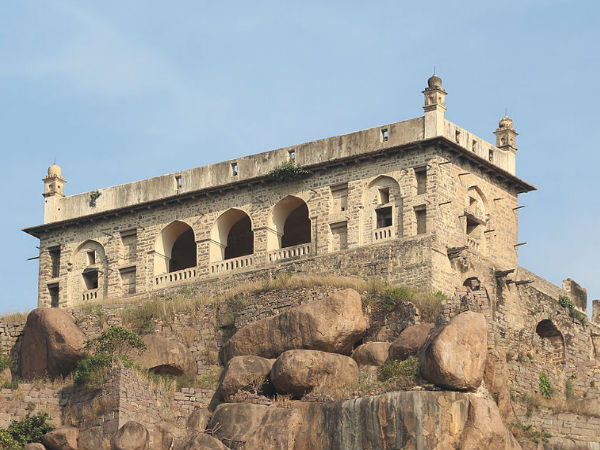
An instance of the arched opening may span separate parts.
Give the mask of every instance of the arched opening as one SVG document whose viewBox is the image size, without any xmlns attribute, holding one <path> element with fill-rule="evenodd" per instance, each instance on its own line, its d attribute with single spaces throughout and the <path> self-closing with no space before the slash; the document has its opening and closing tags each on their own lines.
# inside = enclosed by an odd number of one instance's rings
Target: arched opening
<svg viewBox="0 0 600 450">
<path fill-rule="evenodd" d="M 271 221 L 271 225 L 276 233 L 277 239 L 270 240 L 269 247 L 270 250 L 290 247 L 311 242 L 311 222 L 307 205 L 302 199 L 294 196 L 287 196 L 274 206 Z"/>
<path fill-rule="evenodd" d="M 230 259 L 253 254 L 254 250 L 254 234 L 250 217 L 244 211 L 237 209 L 230 209 L 221 215 L 214 224 L 211 233 L 211 262 Z"/>
<path fill-rule="evenodd" d="M 74 253 L 71 259 L 71 271 L 70 294 L 75 301 L 84 300 L 82 301 L 97 300 L 102 298 L 106 295 L 108 269 L 107 264 L 107 260 L 103 246 L 96 241 L 88 240 L 81 244 Z"/>
<path fill-rule="evenodd" d="M 472 291 L 477 291 L 481 289 L 481 284 L 480 280 L 476 277 L 471 277 L 467 279 L 464 281 L 463 286 L 467 287 Z"/>
<path fill-rule="evenodd" d="M 174 221 L 163 229 L 157 239 L 155 246 L 154 271 L 155 275 L 169 272 L 173 272 L 197 266 L 197 251 L 194 233 L 191 227 L 185 223 L 180 221 Z"/>
<path fill-rule="evenodd" d="M 551 320 L 546 319 L 539 322 L 536 327 L 536 332 L 542 339 L 548 339 L 553 349 L 552 360 L 555 362 L 564 362 L 564 339 L 562 334 Z"/>
<path fill-rule="evenodd" d="M 473 250 L 480 251 L 482 250 L 485 242 L 484 237 L 484 233 L 488 219 L 487 215 L 485 198 L 479 187 L 473 186 L 468 189 L 465 204 L 465 217 L 466 219 L 465 232 L 467 236 L 467 243 Z"/>
<path fill-rule="evenodd" d="M 377 177 L 369 183 L 365 193 L 364 203 L 367 213 L 364 219 L 365 242 L 377 242 L 402 236 L 403 232 L 402 215 L 402 202 L 399 184 L 394 178 L 382 175 Z"/>
<path fill-rule="evenodd" d="M 167 364 L 163 364 L 147 369 L 151 372 L 158 375 L 182 376 L 185 373 L 180 368 L 172 365 Z"/>
</svg>

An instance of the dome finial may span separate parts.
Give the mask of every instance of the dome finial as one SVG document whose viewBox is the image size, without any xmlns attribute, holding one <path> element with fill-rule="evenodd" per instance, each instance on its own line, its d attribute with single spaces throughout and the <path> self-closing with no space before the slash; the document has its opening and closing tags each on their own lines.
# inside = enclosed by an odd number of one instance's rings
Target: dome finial
<svg viewBox="0 0 600 450">
<path fill-rule="evenodd" d="M 442 87 L 442 79 L 436 75 L 435 70 L 434 68 L 434 72 L 433 74 L 428 80 L 428 87 L 432 89 L 441 89 Z"/>
</svg>

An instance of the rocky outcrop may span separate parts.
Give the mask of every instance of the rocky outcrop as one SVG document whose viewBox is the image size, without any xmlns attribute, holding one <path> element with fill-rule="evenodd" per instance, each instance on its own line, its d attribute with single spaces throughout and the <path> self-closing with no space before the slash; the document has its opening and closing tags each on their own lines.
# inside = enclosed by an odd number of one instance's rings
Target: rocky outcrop
<svg viewBox="0 0 600 450">
<path fill-rule="evenodd" d="M 23 450 L 47 450 L 45 446 L 43 444 L 39 443 L 29 443 L 24 446 L 23 445 Z"/>
<path fill-rule="evenodd" d="M 394 340 L 389 349 L 389 358 L 393 360 L 404 360 L 410 356 L 416 356 L 425 343 L 430 332 L 435 325 L 431 323 L 421 323 L 419 324 L 408 327 L 401 332 L 398 338 Z"/>
<path fill-rule="evenodd" d="M 469 390 L 474 390 L 480 385 L 483 377 L 487 353 L 487 324 L 484 316 L 479 313 L 468 311 L 453 317 L 448 324 L 436 331 L 433 331 L 420 354 L 420 367 L 421 375 L 426 379 L 440 386 L 452 389 Z"/>
<path fill-rule="evenodd" d="M 21 356 L 21 376 L 25 379 L 31 379 L 49 376 L 50 377 L 65 376 L 74 369 L 75 365 L 85 355 L 82 351 L 85 340 L 85 335 L 74 322 L 71 315 L 63 310 L 55 308 L 37 308 L 29 313 L 23 333 Z"/>
<path fill-rule="evenodd" d="M 268 359 L 257 356 L 249 355 L 245 356 L 238 356 L 231 359 L 227 364 L 222 375 L 218 389 L 223 399 L 228 402 L 231 401 L 231 397 L 240 390 L 254 389 L 260 391 L 273 366 L 275 359 Z"/>
<path fill-rule="evenodd" d="M 473 393 L 469 397 L 470 404 L 468 416 L 460 441 L 459 449 L 468 450 L 491 449 L 520 449 L 520 446 L 511 433 L 507 430 L 502 421 L 498 408 L 492 399 L 476 397 Z"/>
<path fill-rule="evenodd" d="M 77 450 L 78 446 L 79 430 L 73 427 L 61 427 L 53 430 L 43 436 L 42 441 L 45 447 L 51 450 Z"/>
<path fill-rule="evenodd" d="M 179 376 L 185 373 L 195 373 L 195 363 L 187 347 L 182 342 L 158 335 L 151 334 L 143 336 L 143 340 L 146 345 L 146 349 L 140 354 L 132 354 L 132 359 L 141 366 L 146 368 L 158 374 Z"/>
<path fill-rule="evenodd" d="M 272 407 L 262 405 L 239 403 L 219 405 L 215 411 L 208 426 L 220 440 L 230 448 L 263 449 L 295 449 L 295 440 L 299 430 L 302 416 L 296 409 Z M 317 449 L 326 447 L 313 447 Z"/>
<path fill-rule="evenodd" d="M 506 366 L 506 353 L 499 349 L 493 349 L 488 351 L 486 363 L 484 371 L 484 381 L 488 390 L 496 402 L 501 416 L 505 422 L 510 422 L 514 415 L 510 393 L 508 386 L 508 370 Z"/>
<path fill-rule="evenodd" d="M 189 440 L 184 448 L 184 450 L 228 450 L 228 447 L 224 445 L 221 441 L 212 436 L 205 433 L 197 433 Z"/>
<path fill-rule="evenodd" d="M 187 420 L 186 426 L 187 432 L 193 433 L 204 432 L 208 423 L 210 416 L 210 412 L 205 408 L 196 408 L 190 415 Z"/>
<path fill-rule="evenodd" d="M 273 366 L 271 373 L 271 379 L 278 392 L 301 396 L 309 392 L 317 386 L 323 383 L 334 384 L 338 386 L 349 386 L 356 381 L 358 373 L 358 366 L 352 358 L 342 355 L 312 350 L 290 350 L 281 354 Z"/>
<path fill-rule="evenodd" d="M 391 344 L 388 342 L 368 342 L 361 345 L 354 350 L 352 354 L 352 357 L 359 366 L 380 366 L 384 364 L 388 357 L 389 349 Z"/>
<path fill-rule="evenodd" d="M 220 357 L 225 363 L 235 356 L 246 355 L 255 355 L 267 358 L 275 358 L 285 351 L 293 349 L 311 349 L 335 353 L 350 354 L 354 343 L 362 337 L 368 325 L 368 319 L 363 313 L 360 295 L 352 289 L 344 289 L 320 301 L 289 309 L 281 314 L 252 323 L 242 328 L 222 347 Z"/>
<path fill-rule="evenodd" d="M 111 440 L 111 448 L 114 450 L 147 450 L 149 447 L 150 436 L 148 431 L 143 424 L 133 421 L 129 421 L 124 424 L 113 436 Z"/>
</svg>

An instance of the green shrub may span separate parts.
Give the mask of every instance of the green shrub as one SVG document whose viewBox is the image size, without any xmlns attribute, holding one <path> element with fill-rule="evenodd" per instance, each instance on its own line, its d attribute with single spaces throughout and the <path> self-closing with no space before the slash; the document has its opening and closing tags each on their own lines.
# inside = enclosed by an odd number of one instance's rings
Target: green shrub
<svg viewBox="0 0 600 450">
<path fill-rule="evenodd" d="M 7 355 L 0 355 L 0 371 L 2 371 L 7 368 L 11 367 L 12 363 L 12 359 Z"/>
<path fill-rule="evenodd" d="M 541 395 L 549 399 L 552 398 L 553 393 L 554 395 L 555 390 L 552 386 L 549 379 L 546 374 L 542 372 L 539 377 L 539 387 Z"/>
<path fill-rule="evenodd" d="M 33 442 L 41 442 L 43 435 L 53 430 L 53 426 L 46 422 L 51 419 L 46 412 L 39 412 L 34 415 L 27 414 L 21 421 L 12 420 L 8 428 L 0 431 L 0 449 L 22 449 L 25 444 Z"/>
<path fill-rule="evenodd" d="M 86 348 L 91 349 L 98 353 L 107 354 L 113 361 L 116 356 L 126 353 L 130 349 L 144 350 L 146 346 L 139 334 L 134 331 L 129 330 L 121 326 L 113 326 L 103 331 L 100 336 L 87 342 Z"/>
<path fill-rule="evenodd" d="M 519 422 L 514 422 L 509 424 L 509 428 L 512 433 L 517 437 L 524 437 L 535 442 L 539 442 L 540 440 L 545 441 L 552 437 L 552 435 L 544 430 L 545 429 L 538 430 L 531 425 L 526 425 Z"/>
<path fill-rule="evenodd" d="M 397 377 L 405 377 L 414 378 L 418 372 L 419 366 L 419 362 L 417 358 L 413 356 L 409 356 L 406 360 L 401 361 L 391 360 L 386 361 L 384 365 L 377 369 L 378 380 L 384 382 Z"/>
<path fill-rule="evenodd" d="M 104 353 L 98 353 L 96 355 L 79 360 L 76 366 L 74 379 L 74 383 L 78 385 L 82 385 L 84 384 L 93 389 L 100 389 L 104 383 L 107 375 L 112 367 L 112 360 L 111 356 Z"/>
<path fill-rule="evenodd" d="M 587 319 L 586 315 L 577 310 L 575 306 L 571 300 L 567 296 L 561 295 L 558 299 L 559 304 L 563 307 L 568 309 L 570 317 L 579 322 L 584 326 L 586 325 L 586 321 Z"/>
<path fill-rule="evenodd" d="M 268 174 L 268 178 L 272 180 L 282 182 L 299 180 L 310 176 L 310 171 L 296 165 L 294 161 L 287 161 L 282 164 L 278 167 L 272 170 Z"/>
</svg>

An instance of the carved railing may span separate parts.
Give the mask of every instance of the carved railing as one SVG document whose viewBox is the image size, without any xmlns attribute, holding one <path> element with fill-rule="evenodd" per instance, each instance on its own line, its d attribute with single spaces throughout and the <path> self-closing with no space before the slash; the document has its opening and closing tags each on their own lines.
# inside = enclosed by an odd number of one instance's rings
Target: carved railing
<svg viewBox="0 0 600 450">
<path fill-rule="evenodd" d="M 83 292 L 82 297 L 83 301 L 87 301 L 96 300 L 98 297 L 98 293 L 99 289 L 97 288 L 95 289 L 87 290 Z"/>
<path fill-rule="evenodd" d="M 187 280 L 195 278 L 198 274 L 197 269 L 194 267 L 168 273 L 161 274 L 154 277 L 156 286 Z"/>
<path fill-rule="evenodd" d="M 373 231 L 373 241 L 376 242 L 392 239 L 394 238 L 394 231 L 393 226 L 388 226 L 390 227 L 378 228 Z"/>
<path fill-rule="evenodd" d="M 267 258 L 269 263 L 280 261 L 292 258 L 306 256 L 312 253 L 312 243 L 305 243 L 294 246 L 284 248 L 268 252 Z"/>
<path fill-rule="evenodd" d="M 233 271 L 250 267 L 254 265 L 254 255 L 246 255 L 240 257 L 224 260 L 216 262 L 210 264 L 210 274 L 214 274 Z"/>
<path fill-rule="evenodd" d="M 471 249 L 475 251 L 479 252 L 480 246 L 479 240 L 473 238 L 469 236 L 467 236 L 467 246 Z"/>
</svg>

